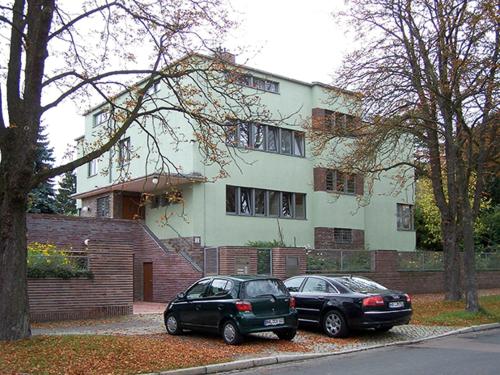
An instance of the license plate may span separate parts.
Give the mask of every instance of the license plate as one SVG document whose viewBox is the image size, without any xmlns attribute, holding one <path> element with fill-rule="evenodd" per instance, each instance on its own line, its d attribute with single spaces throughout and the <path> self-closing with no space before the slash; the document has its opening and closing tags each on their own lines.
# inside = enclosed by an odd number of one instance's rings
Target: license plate
<svg viewBox="0 0 500 375">
<path fill-rule="evenodd" d="M 284 324 L 284 318 L 280 318 L 276 319 L 268 319 L 264 321 L 264 326 L 273 326 L 280 325 Z"/>
<path fill-rule="evenodd" d="M 396 302 L 389 302 L 389 308 L 400 308 L 404 306 L 404 302 L 400 301 Z"/>
</svg>

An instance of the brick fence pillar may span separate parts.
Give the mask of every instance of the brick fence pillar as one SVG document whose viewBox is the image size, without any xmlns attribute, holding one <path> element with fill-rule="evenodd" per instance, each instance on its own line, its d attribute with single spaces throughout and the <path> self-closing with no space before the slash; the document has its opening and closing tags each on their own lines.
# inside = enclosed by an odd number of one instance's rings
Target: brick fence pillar
<svg viewBox="0 0 500 375">
<path fill-rule="evenodd" d="M 282 279 L 299 274 L 305 274 L 306 270 L 306 255 L 305 248 L 272 248 L 272 276 Z M 296 263 L 293 263 L 297 261 L 297 268 L 292 272 L 287 272 L 286 263 L 287 257 L 291 257 L 294 259 L 289 259 L 290 264 L 293 266 Z"/>
</svg>

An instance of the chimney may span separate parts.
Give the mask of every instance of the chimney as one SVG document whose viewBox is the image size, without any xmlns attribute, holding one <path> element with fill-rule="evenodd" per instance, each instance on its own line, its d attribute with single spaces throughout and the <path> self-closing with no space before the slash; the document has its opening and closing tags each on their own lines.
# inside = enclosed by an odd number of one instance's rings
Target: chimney
<svg viewBox="0 0 500 375">
<path fill-rule="evenodd" d="M 214 52 L 214 57 L 215 57 L 223 61 L 231 64 L 235 64 L 236 62 L 236 57 L 235 55 L 224 48 L 220 48 L 215 51 Z"/>
</svg>

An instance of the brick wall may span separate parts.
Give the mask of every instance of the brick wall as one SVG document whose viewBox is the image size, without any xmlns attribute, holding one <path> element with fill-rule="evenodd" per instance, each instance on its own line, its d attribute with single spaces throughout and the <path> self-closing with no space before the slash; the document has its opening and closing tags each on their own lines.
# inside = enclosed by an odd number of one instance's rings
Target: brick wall
<svg viewBox="0 0 500 375">
<path fill-rule="evenodd" d="M 219 274 L 224 275 L 235 275 L 237 272 L 236 268 L 237 258 L 242 257 L 248 258 L 248 274 L 255 275 L 257 274 L 257 264 L 258 252 L 256 248 L 246 247 L 235 247 L 232 246 L 228 247 L 219 247 Z"/>
<path fill-rule="evenodd" d="M 350 249 L 355 250 L 364 249 L 365 244 L 364 237 L 364 230 L 352 229 L 352 243 L 339 243 L 335 242 L 334 235 L 334 228 L 324 227 L 314 227 L 314 245 L 316 249 Z"/>
<path fill-rule="evenodd" d="M 294 274 L 306 274 L 306 262 L 307 264 L 306 256 L 304 248 L 272 248 L 272 272 L 273 276 L 283 279 L 294 275 L 292 274 L 287 274 L 286 267 L 286 260 L 287 256 L 293 256 L 299 258 L 298 269 Z"/>
<path fill-rule="evenodd" d="M 88 251 L 90 268 L 94 276 L 92 280 L 83 278 L 66 280 L 54 278 L 46 279 L 28 279 L 28 290 L 31 318 L 35 321 L 69 319 L 81 319 L 86 318 L 128 314 L 132 313 L 133 297 L 132 268 L 135 223 L 121 220 L 69 217 L 54 215 L 28 215 L 27 224 L 29 242 L 53 243 L 61 247 Z M 86 239 L 90 240 L 88 248 L 82 243 Z"/>
<path fill-rule="evenodd" d="M 167 249 L 165 245 L 151 232 L 147 228 L 143 228 L 145 234 L 142 239 L 142 243 L 134 254 L 134 300 L 143 300 L 143 263 L 148 262 L 153 262 L 153 302 L 168 302 L 174 298 L 178 293 L 183 291 L 189 286 L 203 276 L 202 270 L 191 263 L 184 257 L 180 251 L 175 251 Z"/>
<path fill-rule="evenodd" d="M 142 262 L 153 262 L 153 301 L 158 302 L 168 302 L 177 294 L 202 276 L 202 272 L 180 253 L 166 249 L 154 235 L 138 221 L 102 218 L 71 217 L 55 215 L 41 215 L 29 214 L 27 222 L 29 242 L 53 243 L 59 246 L 76 250 L 88 250 L 90 266 L 94 279 L 28 279 L 28 290 L 32 320 L 80 319 L 132 313 L 133 300 L 142 300 Z M 89 239 L 88 249 L 84 244 L 84 239 Z"/>
</svg>

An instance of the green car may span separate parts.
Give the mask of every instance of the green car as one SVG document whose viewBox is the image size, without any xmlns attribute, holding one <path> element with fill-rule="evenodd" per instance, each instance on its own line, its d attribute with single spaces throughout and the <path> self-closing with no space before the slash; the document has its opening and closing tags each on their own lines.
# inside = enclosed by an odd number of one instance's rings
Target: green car
<svg viewBox="0 0 500 375">
<path fill-rule="evenodd" d="M 271 331 L 275 333 L 280 339 L 291 340 L 295 337 L 298 323 L 295 299 L 291 296 L 281 280 L 270 277 L 240 276 L 215 276 L 201 279 L 194 284 L 184 293 L 179 293 L 175 299 L 169 303 L 164 313 L 164 319 L 167 332 L 172 335 L 177 335 L 182 333 L 184 329 L 208 331 L 220 333 L 227 344 L 235 345 L 241 343 L 244 336 L 251 333 Z"/>
</svg>

